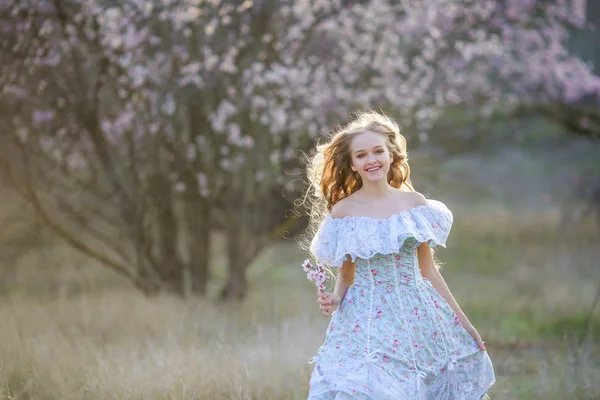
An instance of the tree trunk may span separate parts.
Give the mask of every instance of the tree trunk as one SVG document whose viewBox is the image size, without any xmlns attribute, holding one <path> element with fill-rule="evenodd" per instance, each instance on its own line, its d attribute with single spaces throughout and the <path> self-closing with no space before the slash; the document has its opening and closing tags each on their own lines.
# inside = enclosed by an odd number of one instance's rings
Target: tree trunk
<svg viewBox="0 0 600 400">
<path fill-rule="evenodd" d="M 227 227 L 226 241 L 227 257 L 227 279 L 225 284 L 220 293 L 220 299 L 226 301 L 240 301 L 244 299 L 247 294 L 248 289 L 247 270 L 249 262 L 244 255 L 246 254 L 244 246 L 246 241 L 244 238 L 246 236 L 244 230 L 238 230 L 241 226 L 234 224 L 229 224 Z"/>
<path fill-rule="evenodd" d="M 157 224 L 157 244 L 159 252 L 157 270 L 157 272 L 161 279 L 163 288 L 165 291 L 174 293 L 180 295 L 184 295 L 184 282 L 183 265 L 177 244 L 179 238 L 177 221 L 176 217 L 169 179 L 161 175 L 155 175 L 152 180 L 154 206 L 157 214 L 155 220 Z"/>
<path fill-rule="evenodd" d="M 247 168 L 234 176 L 226 194 L 224 208 L 227 212 L 227 220 L 225 228 L 226 237 L 227 265 L 227 279 L 225 284 L 221 291 L 220 296 L 221 300 L 230 301 L 239 301 L 244 299 L 247 293 L 248 287 L 248 283 L 246 273 L 250 261 L 247 250 L 248 244 L 253 238 L 250 234 L 248 202 L 252 193 L 248 187 L 254 183 L 248 179 L 248 172 L 252 168 Z"/>
<path fill-rule="evenodd" d="M 247 271 L 251 263 L 268 242 L 269 236 L 267 215 L 261 213 L 265 211 L 265 204 L 269 203 L 270 199 L 261 196 L 260 183 L 255 180 L 255 173 L 264 161 L 264 155 L 256 150 L 249 155 L 243 168 L 232 175 L 225 194 L 223 208 L 226 212 L 227 221 L 225 228 L 227 245 L 228 274 L 226 282 L 220 293 L 221 300 L 241 300 L 246 296 L 248 289 Z M 256 147 L 263 149 L 269 149 L 269 143 L 257 142 Z M 251 121 L 242 118 L 239 125 L 251 127 Z M 247 133 L 256 136 L 252 131 L 249 127 Z"/>
<path fill-rule="evenodd" d="M 187 219 L 188 246 L 189 252 L 189 272 L 192 293 L 199 296 L 205 296 L 210 275 L 210 255 L 211 233 L 213 227 L 211 223 L 212 219 L 210 213 L 215 194 L 211 192 L 208 198 L 202 197 L 200 193 L 201 189 L 197 179 L 197 174 L 209 170 L 213 170 L 216 163 L 214 154 L 207 152 L 191 160 L 184 179 L 187 189 L 185 203 L 185 215 Z M 209 115 L 206 111 L 208 98 L 204 92 L 198 92 L 191 96 L 187 105 L 189 137 L 189 142 L 198 143 L 201 137 L 206 138 L 210 136 L 212 131 Z M 182 171 L 187 166 L 182 166 Z"/>
<path fill-rule="evenodd" d="M 185 213 L 187 225 L 189 257 L 189 276 L 191 280 L 191 290 L 193 294 L 204 297 L 206 293 L 208 280 L 210 279 L 209 269 L 210 251 L 210 212 L 209 203 L 198 195 L 196 190 L 187 194 L 185 206 Z"/>
</svg>

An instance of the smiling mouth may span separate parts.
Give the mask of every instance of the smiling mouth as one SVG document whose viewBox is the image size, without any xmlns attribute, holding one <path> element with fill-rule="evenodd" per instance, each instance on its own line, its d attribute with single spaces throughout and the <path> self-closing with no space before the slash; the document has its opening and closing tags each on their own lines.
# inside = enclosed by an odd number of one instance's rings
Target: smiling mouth
<svg viewBox="0 0 600 400">
<path fill-rule="evenodd" d="M 381 167 L 371 167 L 373 168 L 369 168 L 365 171 L 369 172 L 373 172 L 377 171 L 381 169 Z"/>
</svg>

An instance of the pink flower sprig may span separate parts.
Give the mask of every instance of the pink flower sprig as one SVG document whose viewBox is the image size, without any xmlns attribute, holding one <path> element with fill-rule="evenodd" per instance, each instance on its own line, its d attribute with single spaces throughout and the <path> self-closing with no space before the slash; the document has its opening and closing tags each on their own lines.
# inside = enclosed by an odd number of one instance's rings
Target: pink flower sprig
<svg viewBox="0 0 600 400">
<path fill-rule="evenodd" d="M 315 268 L 308 259 L 305 259 L 302 265 L 303 270 L 307 273 L 307 279 L 314 282 L 320 292 L 325 290 L 325 283 L 329 278 L 321 264 L 317 264 Z"/>
</svg>

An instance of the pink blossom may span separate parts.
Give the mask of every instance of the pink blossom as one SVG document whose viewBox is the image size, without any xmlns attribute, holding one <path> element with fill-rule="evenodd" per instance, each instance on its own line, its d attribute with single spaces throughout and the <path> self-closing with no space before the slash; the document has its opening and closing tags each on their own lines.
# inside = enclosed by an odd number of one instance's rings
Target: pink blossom
<svg viewBox="0 0 600 400">
<path fill-rule="evenodd" d="M 308 259 L 307 259 L 303 261 L 302 267 L 305 272 L 308 272 L 310 270 L 311 266 L 311 265 Z"/>
<path fill-rule="evenodd" d="M 323 265 L 317 264 L 315 268 L 307 258 L 302 264 L 302 267 L 306 274 L 308 280 L 315 282 L 315 284 L 320 291 L 324 291 L 325 287 L 325 283 L 329 278 L 327 274 L 324 269 Z"/>
</svg>

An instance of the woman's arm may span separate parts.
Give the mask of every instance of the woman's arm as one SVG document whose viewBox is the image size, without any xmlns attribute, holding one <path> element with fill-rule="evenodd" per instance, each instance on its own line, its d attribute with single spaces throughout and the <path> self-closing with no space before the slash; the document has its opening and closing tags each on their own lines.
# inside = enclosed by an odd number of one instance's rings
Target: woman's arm
<svg viewBox="0 0 600 400">
<path fill-rule="evenodd" d="M 340 303 L 344 297 L 349 287 L 354 283 L 355 267 L 355 263 L 350 261 L 344 261 L 338 273 L 338 276 L 335 285 L 334 294 L 340 298 Z"/>
<path fill-rule="evenodd" d="M 419 265 L 422 275 L 430 281 L 439 294 L 443 297 L 453 310 L 459 319 L 461 324 L 474 338 L 478 343 L 481 349 L 485 351 L 485 347 L 477 331 L 470 322 L 465 314 L 459 306 L 449 289 L 443 277 L 435 265 L 433 258 L 432 251 L 428 244 L 425 242 L 418 247 L 418 253 Z"/>
<path fill-rule="evenodd" d="M 349 287 L 354 283 L 355 263 L 350 261 L 344 261 L 339 270 L 335 285 L 334 292 L 331 294 L 319 291 L 319 299 L 317 300 L 323 313 L 326 315 L 336 310 L 343 299 Z"/>
</svg>

